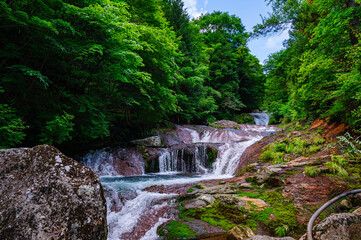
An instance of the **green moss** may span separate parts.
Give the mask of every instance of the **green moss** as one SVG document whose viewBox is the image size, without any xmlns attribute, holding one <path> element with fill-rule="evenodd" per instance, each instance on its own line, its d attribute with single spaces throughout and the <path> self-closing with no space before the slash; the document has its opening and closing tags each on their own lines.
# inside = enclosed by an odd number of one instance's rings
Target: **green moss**
<svg viewBox="0 0 361 240">
<path fill-rule="evenodd" d="M 165 237 L 168 239 L 185 239 L 194 238 L 196 235 L 195 231 L 190 228 L 189 225 L 179 221 L 171 221 L 165 226 L 157 230 L 158 235 Z"/>
<path fill-rule="evenodd" d="M 251 208 L 246 212 L 247 216 L 246 221 L 246 225 L 254 230 L 257 230 L 257 222 L 261 222 L 276 234 L 281 237 L 284 229 L 287 233 L 291 231 L 302 231 L 303 227 L 298 224 L 297 219 L 298 209 L 294 206 L 292 202 L 284 197 L 279 193 L 274 191 L 272 192 L 241 192 L 237 195 L 242 196 L 247 196 L 253 198 L 258 198 L 262 199 L 271 206 L 268 208 L 262 208 L 260 209 L 255 206 L 251 204 Z M 275 219 L 271 220 L 270 217 L 271 213 L 275 215 Z"/>
<path fill-rule="evenodd" d="M 284 154 L 295 154 L 301 156 L 308 156 L 317 152 L 322 149 L 323 145 L 326 141 L 321 137 L 316 137 L 312 139 L 302 139 L 302 137 L 293 137 L 289 136 L 285 138 L 272 143 L 265 147 L 262 153 L 260 154 L 259 159 L 264 162 L 272 162 L 273 164 L 277 164 L 287 162 L 292 160 L 288 158 L 284 158 Z"/>
<path fill-rule="evenodd" d="M 205 189 L 199 184 L 198 184 L 193 187 L 194 188 L 201 189 Z"/>
<path fill-rule="evenodd" d="M 218 150 L 215 148 L 209 148 L 211 147 L 207 148 L 207 153 L 209 161 L 208 163 L 209 167 L 213 167 L 212 166 L 216 159 L 218 154 Z"/>
<path fill-rule="evenodd" d="M 315 177 L 319 175 L 321 172 L 321 171 L 319 167 L 311 166 L 307 166 L 304 171 L 303 174 L 311 177 Z"/>
<path fill-rule="evenodd" d="M 184 219 L 198 219 L 208 223 L 214 226 L 220 227 L 225 230 L 229 231 L 232 227 L 245 222 L 244 216 L 240 210 L 236 207 L 228 205 L 218 202 L 217 202 L 205 208 L 197 209 L 187 209 L 181 208 L 181 212 L 179 216 Z"/>
<path fill-rule="evenodd" d="M 234 116 L 232 120 L 233 121 L 238 123 L 239 124 L 255 124 L 254 119 L 254 117 L 246 113 L 242 113 L 244 114 L 239 114 Z"/>
<path fill-rule="evenodd" d="M 191 188 L 187 190 L 187 193 L 190 193 L 196 191 L 192 188 Z"/>
</svg>

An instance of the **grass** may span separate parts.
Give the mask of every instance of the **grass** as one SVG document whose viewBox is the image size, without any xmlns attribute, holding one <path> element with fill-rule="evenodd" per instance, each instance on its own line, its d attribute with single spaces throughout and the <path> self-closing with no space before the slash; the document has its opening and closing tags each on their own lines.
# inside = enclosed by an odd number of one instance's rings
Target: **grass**
<svg viewBox="0 0 361 240">
<path fill-rule="evenodd" d="M 171 221 L 165 226 L 161 228 L 157 231 L 158 235 L 165 237 L 168 239 L 185 239 L 194 238 L 196 235 L 195 231 L 189 227 L 189 225 L 179 221 Z"/>
<path fill-rule="evenodd" d="M 318 167 L 312 166 L 308 166 L 305 168 L 305 172 L 304 170 L 303 174 L 311 177 L 315 177 L 319 175 L 321 173 L 321 169 Z"/>
<path fill-rule="evenodd" d="M 285 155 L 288 154 L 292 155 L 295 154 L 299 156 L 308 156 L 312 154 L 316 153 L 321 150 L 325 141 L 321 136 L 317 136 L 310 139 L 303 139 L 299 137 L 294 137 L 292 138 L 288 137 L 279 140 L 265 147 L 263 151 L 260 155 L 259 159 L 264 162 L 271 162 L 274 164 L 284 163 L 289 161 L 290 159 L 285 158 Z"/>
</svg>

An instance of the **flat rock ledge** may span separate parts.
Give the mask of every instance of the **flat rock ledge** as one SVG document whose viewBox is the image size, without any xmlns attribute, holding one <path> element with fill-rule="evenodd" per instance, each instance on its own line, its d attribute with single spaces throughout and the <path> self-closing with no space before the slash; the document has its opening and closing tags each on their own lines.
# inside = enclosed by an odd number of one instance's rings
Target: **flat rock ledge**
<svg viewBox="0 0 361 240">
<path fill-rule="evenodd" d="M 89 168 L 64 155 L 55 148 L 47 145 L 42 145 L 32 148 L 24 148 L 0 150 L 0 239 L 36 240 L 43 239 L 97 239 L 102 240 L 107 238 L 106 212 L 106 202 L 103 194 L 103 190 L 97 175 Z"/>
</svg>

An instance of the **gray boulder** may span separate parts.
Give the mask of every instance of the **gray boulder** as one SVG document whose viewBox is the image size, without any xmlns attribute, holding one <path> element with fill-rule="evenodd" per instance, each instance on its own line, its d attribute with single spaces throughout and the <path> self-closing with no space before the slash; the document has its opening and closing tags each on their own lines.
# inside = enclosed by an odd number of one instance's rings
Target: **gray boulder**
<svg viewBox="0 0 361 240">
<path fill-rule="evenodd" d="M 361 216 L 351 213 L 342 213 L 338 214 L 334 214 L 328 217 L 322 221 L 313 228 L 313 235 L 315 240 L 330 240 L 328 239 L 337 240 L 359 240 L 361 236 Z"/>
<path fill-rule="evenodd" d="M 41 239 L 107 239 L 106 213 L 106 204 L 102 187 L 96 174 L 87 167 L 64 155 L 55 148 L 47 145 L 41 145 L 30 149 L 25 148 L 0 150 L 0 239 L 36 240 Z"/>
</svg>

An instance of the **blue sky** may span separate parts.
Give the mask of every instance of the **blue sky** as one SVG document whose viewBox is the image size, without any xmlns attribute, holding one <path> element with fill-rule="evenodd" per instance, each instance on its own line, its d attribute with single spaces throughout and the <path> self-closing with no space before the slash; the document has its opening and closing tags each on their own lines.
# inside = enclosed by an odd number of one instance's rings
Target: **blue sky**
<svg viewBox="0 0 361 240">
<path fill-rule="evenodd" d="M 271 7 L 266 4 L 264 0 L 183 0 L 184 3 L 191 17 L 195 18 L 200 16 L 202 12 L 203 13 L 211 13 L 214 11 L 218 11 L 227 12 L 232 15 L 236 15 L 242 19 L 242 22 L 245 26 L 247 31 L 252 31 L 253 26 L 261 22 L 261 16 L 267 16 L 269 11 L 271 13 Z M 252 54 L 256 56 L 260 61 L 261 63 L 267 58 L 269 54 L 279 51 L 283 47 L 282 44 L 283 41 L 288 38 L 288 34 L 286 30 L 285 32 L 268 37 L 264 37 L 257 39 L 251 40 L 248 44 Z"/>
</svg>

